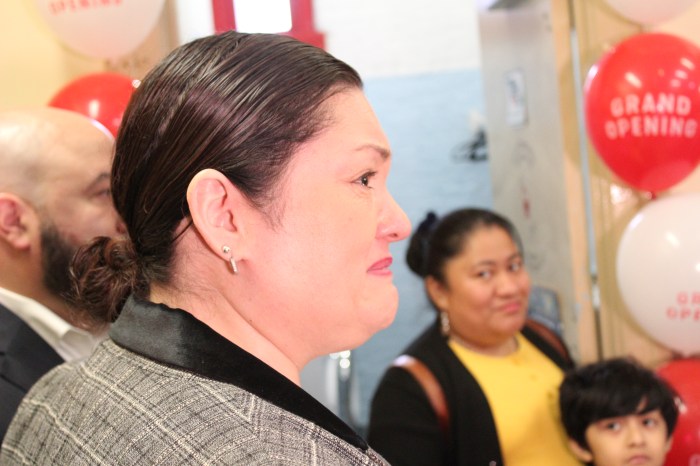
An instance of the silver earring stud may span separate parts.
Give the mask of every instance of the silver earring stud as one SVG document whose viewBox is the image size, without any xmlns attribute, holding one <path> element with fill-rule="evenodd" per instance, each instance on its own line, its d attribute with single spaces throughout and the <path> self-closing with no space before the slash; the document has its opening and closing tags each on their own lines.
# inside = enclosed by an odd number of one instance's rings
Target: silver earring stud
<svg viewBox="0 0 700 466">
<path fill-rule="evenodd" d="M 237 265 L 234 258 L 231 255 L 229 258 L 230 265 L 231 263 L 232 270 L 234 274 L 238 274 L 238 270 Z M 228 246 L 224 245 L 223 247 L 222 245 L 222 252 L 226 254 L 230 254 L 231 250 Z"/>
</svg>

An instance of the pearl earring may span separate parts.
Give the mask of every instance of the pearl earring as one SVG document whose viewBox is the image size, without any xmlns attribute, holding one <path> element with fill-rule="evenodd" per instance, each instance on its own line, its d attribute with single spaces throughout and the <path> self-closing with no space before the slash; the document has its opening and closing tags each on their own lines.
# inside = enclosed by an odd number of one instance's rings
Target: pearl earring
<svg viewBox="0 0 700 466">
<path fill-rule="evenodd" d="M 440 320 L 441 332 L 443 336 L 449 336 L 450 332 L 450 325 L 449 316 L 446 312 L 442 311 L 441 313 L 440 311 Z"/>
</svg>

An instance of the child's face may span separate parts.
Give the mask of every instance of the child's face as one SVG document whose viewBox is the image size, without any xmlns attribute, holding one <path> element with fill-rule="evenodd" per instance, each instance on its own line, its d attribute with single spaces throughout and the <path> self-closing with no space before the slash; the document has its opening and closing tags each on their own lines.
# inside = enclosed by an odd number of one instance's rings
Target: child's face
<svg viewBox="0 0 700 466">
<path fill-rule="evenodd" d="M 672 441 L 667 436 L 667 427 L 659 409 L 642 414 L 635 414 L 599 420 L 588 427 L 585 434 L 590 449 L 586 450 L 577 445 L 571 445 L 580 460 L 592 462 L 597 466 L 626 466 L 630 465 L 639 466 L 662 466 Z"/>
</svg>

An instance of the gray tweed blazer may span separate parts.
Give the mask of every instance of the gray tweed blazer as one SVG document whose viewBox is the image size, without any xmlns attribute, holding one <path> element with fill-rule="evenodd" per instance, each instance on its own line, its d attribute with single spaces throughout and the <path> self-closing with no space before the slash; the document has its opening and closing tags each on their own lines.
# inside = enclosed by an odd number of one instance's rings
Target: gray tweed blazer
<svg viewBox="0 0 700 466">
<path fill-rule="evenodd" d="M 185 312 L 130 298 L 110 333 L 111 339 L 104 342 L 85 363 L 61 365 L 42 378 L 24 399 L 9 429 L 0 453 L 0 465 L 30 464 L 35 465 L 181 465 L 387 465 L 354 431 L 299 387 L 248 353 L 220 336 Z"/>
</svg>

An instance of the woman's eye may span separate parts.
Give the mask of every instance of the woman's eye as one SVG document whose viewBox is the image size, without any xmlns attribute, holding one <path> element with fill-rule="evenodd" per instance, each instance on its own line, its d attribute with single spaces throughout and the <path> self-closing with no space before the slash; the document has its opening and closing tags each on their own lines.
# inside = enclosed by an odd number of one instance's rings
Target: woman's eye
<svg viewBox="0 0 700 466">
<path fill-rule="evenodd" d="M 483 271 L 481 271 L 477 272 L 477 276 L 480 278 L 484 279 L 488 279 L 491 278 L 492 274 L 491 271 L 485 270 Z"/>
<path fill-rule="evenodd" d="M 367 187 L 371 187 L 369 185 L 371 180 L 376 174 L 377 173 L 373 171 L 363 174 L 358 180 L 358 181 L 362 186 Z"/>
</svg>

